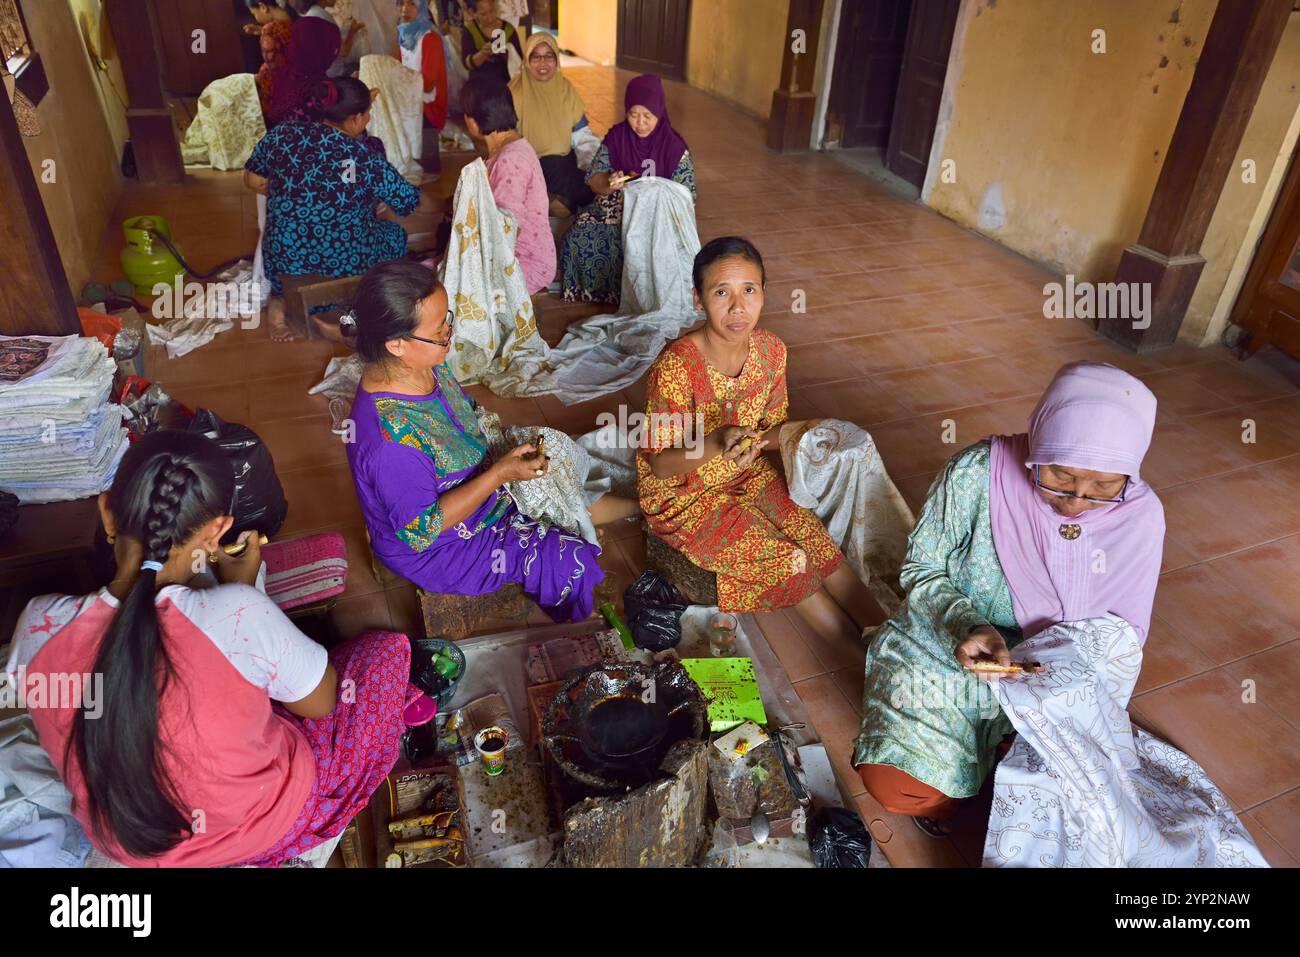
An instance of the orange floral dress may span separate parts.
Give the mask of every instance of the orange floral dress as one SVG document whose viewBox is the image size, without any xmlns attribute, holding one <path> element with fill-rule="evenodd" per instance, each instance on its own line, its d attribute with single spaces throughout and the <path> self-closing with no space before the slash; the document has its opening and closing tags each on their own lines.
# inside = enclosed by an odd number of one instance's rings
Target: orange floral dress
<svg viewBox="0 0 1300 957">
<path fill-rule="evenodd" d="M 844 559 L 817 516 L 791 502 L 784 480 L 764 455 L 744 470 L 718 456 L 683 475 L 657 479 L 651 470 L 646 453 L 701 442 L 706 434 L 729 424 L 766 430 L 787 420 L 786 347 L 779 337 L 760 328 L 751 333 L 748 356 L 740 375 L 731 379 L 712 367 L 691 340 L 684 338 L 668 344 L 648 374 L 647 415 L 637 464 L 640 505 L 652 532 L 695 564 L 716 574 L 719 608 L 731 612 L 764 611 L 793 606 L 815 592 Z"/>
</svg>

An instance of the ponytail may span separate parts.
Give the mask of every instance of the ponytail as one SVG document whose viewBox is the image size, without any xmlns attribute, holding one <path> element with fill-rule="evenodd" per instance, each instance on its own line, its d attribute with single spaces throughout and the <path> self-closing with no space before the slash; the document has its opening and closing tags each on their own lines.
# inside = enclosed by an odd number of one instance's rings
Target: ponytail
<svg viewBox="0 0 1300 957">
<path fill-rule="evenodd" d="M 145 560 L 99 647 L 92 672 L 104 678 L 102 715 L 91 721 L 81 709 L 74 718 L 68 749 L 75 752 L 86 788 L 88 812 L 99 834 L 114 837 L 121 849 L 134 858 L 150 858 L 166 853 L 189 835 L 191 819 L 167 773 L 160 733 L 160 703 L 175 673 L 155 609 L 158 569 L 167 562 L 172 552 L 204 524 L 230 511 L 235 479 L 230 462 L 214 443 L 198 434 L 162 430 L 142 437 L 124 457 L 109 494 L 109 504 L 120 534 L 142 542 Z"/>
</svg>

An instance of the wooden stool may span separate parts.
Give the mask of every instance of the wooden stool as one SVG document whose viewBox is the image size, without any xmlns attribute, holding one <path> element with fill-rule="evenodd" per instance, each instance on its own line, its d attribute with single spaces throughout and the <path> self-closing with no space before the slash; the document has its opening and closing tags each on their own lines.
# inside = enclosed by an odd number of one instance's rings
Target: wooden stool
<svg viewBox="0 0 1300 957">
<path fill-rule="evenodd" d="M 648 569 L 656 572 L 675 586 L 690 603 L 696 605 L 717 606 L 716 575 L 696 565 L 651 532 L 646 532 L 646 561 Z"/>
<path fill-rule="evenodd" d="M 350 306 L 362 277 L 358 276 L 337 278 L 320 275 L 282 276 L 282 284 L 287 322 L 296 330 L 305 333 L 308 338 L 325 338 L 341 342 L 345 341 L 339 331 L 338 319 Z M 335 307 L 313 315 L 312 309 L 324 306 Z"/>
<path fill-rule="evenodd" d="M 418 595 L 426 637 L 437 637 L 455 641 L 465 638 L 491 619 L 509 619 L 522 623 L 530 613 L 534 603 L 524 594 L 521 585 L 512 583 L 504 586 L 493 593 L 475 596 L 433 593 L 417 588 Z"/>
</svg>

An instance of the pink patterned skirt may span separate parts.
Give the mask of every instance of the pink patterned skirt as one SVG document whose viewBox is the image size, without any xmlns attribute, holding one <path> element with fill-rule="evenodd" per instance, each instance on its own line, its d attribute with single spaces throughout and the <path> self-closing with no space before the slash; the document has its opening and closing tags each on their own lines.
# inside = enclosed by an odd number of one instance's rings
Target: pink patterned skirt
<svg viewBox="0 0 1300 957">
<path fill-rule="evenodd" d="M 402 715 L 405 704 L 422 693 L 409 683 L 411 649 L 406 635 L 371 630 L 333 648 L 328 657 L 338 676 L 338 700 L 331 714 L 316 720 L 297 717 L 276 704 L 277 711 L 297 724 L 309 743 L 317 767 L 313 787 L 295 823 L 279 841 L 258 858 L 245 861 L 244 865 L 274 867 L 338 835 L 367 803 L 397 761 L 405 726 Z"/>
</svg>

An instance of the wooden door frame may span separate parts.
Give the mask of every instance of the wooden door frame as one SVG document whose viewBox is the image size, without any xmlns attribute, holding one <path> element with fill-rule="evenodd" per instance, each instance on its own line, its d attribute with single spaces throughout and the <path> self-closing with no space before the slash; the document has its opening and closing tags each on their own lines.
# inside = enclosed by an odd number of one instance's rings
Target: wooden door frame
<svg viewBox="0 0 1300 957">
<path fill-rule="evenodd" d="M 0 163 L 0 239 L 5 249 L 5 280 L 0 296 L 0 334 L 13 336 L 34 335 L 56 336 L 81 334 L 81 327 L 72 293 L 43 200 L 8 95 L 0 91 Z"/>
<path fill-rule="evenodd" d="M 1273 287 L 1280 287 L 1299 297 L 1300 292 L 1278 283 L 1279 265 L 1283 265 L 1294 248 L 1283 245 L 1288 221 L 1300 220 L 1300 143 L 1293 151 L 1283 182 L 1264 228 L 1257 242 L 1251 264 L 1243 281 L 1227 320 L 1242 330 L 1241 338 L 1235 343 L 1238 354 L 1243 357 L 1251 354 L 1268 341 L 1264 331 L 1264 317 L 1259 297 L 1269 295 Z"/>
</svg>

